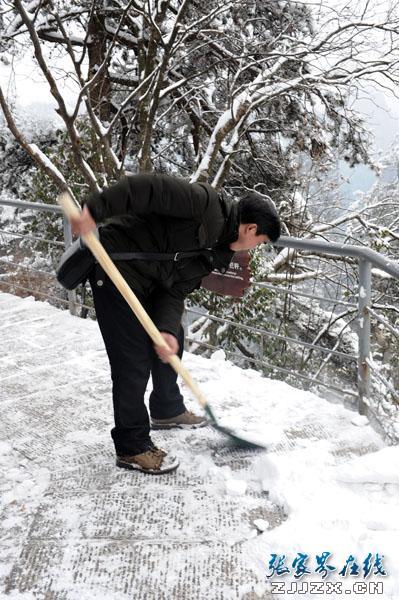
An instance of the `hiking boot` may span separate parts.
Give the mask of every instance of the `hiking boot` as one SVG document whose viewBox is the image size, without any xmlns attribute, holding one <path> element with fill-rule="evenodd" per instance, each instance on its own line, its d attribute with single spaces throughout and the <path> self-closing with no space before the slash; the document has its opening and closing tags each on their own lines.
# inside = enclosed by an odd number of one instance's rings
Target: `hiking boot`
<svg viewBox="0 0 399 600">
<path fill-rule="evenodd" d="M 141 453 L 130 456 L 117 456 L 116 462 L 116 466 L 122 468 L 140 471 L 144 473 L 155 474 L 161 474 L 170 472 L 176 469 L 179 465 L 179 461 L 174 457 L 169 455 L 161 449 L 152 446 L 145 450 Z"/>
<path fill-rule="evenodd" d="M 152 429 L 169 429 L 173 428 L 188 429 L 194 429 L 202 427 L 208 425 L 209 422 L 207 418 L 205 417 L 198 416 L 191 412 L 186 410 L 186 411 L 172 418 L 166 419 L 157 419 L 151 418 L 151 425 Z"/>
</svg>

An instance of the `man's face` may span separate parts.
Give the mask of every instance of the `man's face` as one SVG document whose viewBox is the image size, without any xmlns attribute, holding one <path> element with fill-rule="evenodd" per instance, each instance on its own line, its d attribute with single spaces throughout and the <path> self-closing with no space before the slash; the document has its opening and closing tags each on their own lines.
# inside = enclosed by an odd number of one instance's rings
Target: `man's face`
<svg viewBox="0 0 399 600">
<path fill-rule="evenodd" d="M 259 235 L 256 234 L 257 230 L 257 224 L 243 224 L 241 223 L 239 227 L 239 233 L 238 237 L 236 241 L 230 244 L 230 249 L 234 251 L 250 250 L 263 243 L 269 242 L 270 240 L 267 235 L 263 234 Z"/>
</svg>

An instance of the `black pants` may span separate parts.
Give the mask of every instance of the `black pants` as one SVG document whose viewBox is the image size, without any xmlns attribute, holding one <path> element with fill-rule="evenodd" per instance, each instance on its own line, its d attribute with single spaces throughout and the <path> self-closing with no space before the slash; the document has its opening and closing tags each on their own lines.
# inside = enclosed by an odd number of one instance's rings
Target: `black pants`
<svg viewBox="0 0 399 600">
<path fill-rule="evenodd" d="M 115 425 L 111 432 L 117 455 L 132 455 L 145 450 L 150 440 L 150 429 L 148 412 L 144 402 L 144 397 L 150 373 L 152 374 L 153 390 L 149 399 L 150 414 L 154 418 L 171 418 L 185 411 L 184 402 L 177 383 L 177 375 L 169 365 L 161 362 L 155 353 L 152 341 L 120 293 L 106 276 L 102 277 L 103 285 L 98 286 L 95 275 L 90 280 L 98 323 L 101 331 L 110 363 L 113 388 L 113 402 Z M 184 335 L 183 329 L 181 326 L 178 338 L 180 359 L 183 353 Z M 151 298 L 144 299 L 137 297 L 151 317 Z"/>
</svg>

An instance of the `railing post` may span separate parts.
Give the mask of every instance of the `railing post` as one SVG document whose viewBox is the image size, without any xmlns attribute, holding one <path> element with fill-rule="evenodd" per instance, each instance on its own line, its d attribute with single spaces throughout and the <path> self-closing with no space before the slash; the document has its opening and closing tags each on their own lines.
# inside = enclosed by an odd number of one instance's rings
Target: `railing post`
<svg viewBox="0 0 399 600">
<path fill-rule="evenodd" d="M 70 224 L 68 219 L 63 215 L 63 228 L 64 234 L 65 250 L 71 245 L 72 241 L 72 233 Z M 68 289 L 67 293 L 69 308 L 70 313 L 76 317 L 77 311 L 77 299 L 75 290 L 69 291 Z"/>
<path fill-rule="evenodd" d="M 358 367 L 359 413 L 365 414 L 370 391 L 370 369 L 368 363 L 370 356 L 370 335 L 371 333 L 369 308 L 371 304 L 371 264 L 369 260 L 359 258 L 359 284 L 358 307 L 358 336 L 359 346 Z"/>
</svg>

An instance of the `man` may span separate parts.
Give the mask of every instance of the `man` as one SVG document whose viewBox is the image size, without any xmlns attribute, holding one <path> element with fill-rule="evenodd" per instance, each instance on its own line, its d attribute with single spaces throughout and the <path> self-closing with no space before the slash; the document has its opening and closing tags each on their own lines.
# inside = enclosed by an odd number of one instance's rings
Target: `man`
<svg viewBox="0 0 399 600">
<path fill-rule="evenodd" d="M 90 278 L 97 317 L 111 367 L 115 426 L 111 432 L 117 456 L 116 465 L 123 468 L 139 470 L 146 473 L 166 473 L 177 468 L 179 462 L 151 442 L 149 416 L 143 401 L 150 372 L 153 380 L 153 390 L 149 399 L 152 428 L 199 427 L 207 424 L 207 420 L 186 410 L 174 370 L 166 363 L 173 353 L 182 356 L 184 336 L 181 321 L 186 296 L 200 286 L 202 278 L 215 269 L 225 273 L 235 252 L 252 249 L 262 243 L 276 240 L 280 234 L 280 220 L 273 205 L 254 193 L 237 202 L 229 202 L 206 183 L 190 184 L 178 178 L 159 174 L 145 174 L 128 177 L 86 200 L 80 217 L 71 221 L 74 234 L 83 235 L 95 229 L 97 223 L 102 223 L 100 239 L 109 254 L 122 253 L 117 262 L 118 268 L 160 331 L 169 349 L 153 346 L 151 340 L 119 292 L 98 265 Z M 122 254 L 134 252 L 134 258 Z"/>
</svg>

